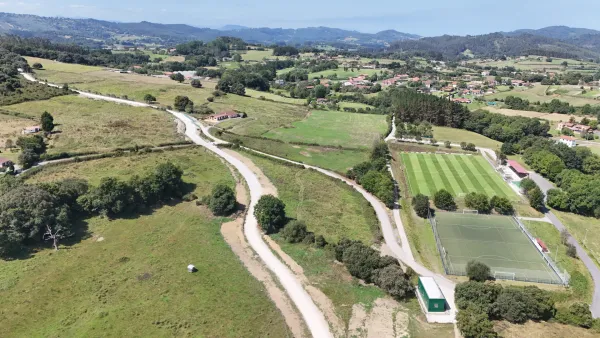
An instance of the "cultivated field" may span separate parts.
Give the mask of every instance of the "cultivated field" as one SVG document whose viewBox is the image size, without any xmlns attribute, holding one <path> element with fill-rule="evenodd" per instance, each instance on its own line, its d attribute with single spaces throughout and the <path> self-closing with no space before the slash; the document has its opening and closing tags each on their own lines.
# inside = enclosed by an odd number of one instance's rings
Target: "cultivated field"
<svg viewBox="0 0 600 338">
<path fill-rule="evenodd" d="M 508 198 L 517 202 L 519 198 L 486 161 L 483 157 L 472 155 L 402 153 L 401 158 L 408 175 L 408 183 L 413 196 L 420 193 L 431 197 L 438 190 L 445 189 L 458 198 L 472 192 L 484 193 L 490 197 L 495 195 Z"/>
<path fill-rule="evenodd" d="M 72 95 L 57 97 L 43 101 L 34 101 L 3 107 L 6 111 L 17 112 L 38 117 L 46 110 L 53 115 L 56 126 L 55 132 L 51 137 L 48 153 L 92 151 L 105 151 L 120 147 L 125 147 L 137 145 L 154 145 L 183 140 L 177 133 L 174 119 L 169 113 L 149 108 L 140 108 L 120 105 L 109 102 L 93 100 Z"/>
<path fill-rule="evenodd" d="M 379 139 L 387 129 L 387 124 L 384 115 L 376 115 L 360 114 L 331 111 L 312 111 L 306 120 L 295 122 L 290 126 L 273 130 L 265 134 L 266 137 L 278 139 L 290 142 L 295 142 L 314 143 L 322 145 L 327 145 L 351 147 L 371 147 L 375 141 Z"/>
<path fill-rule="evenodd" d="M 490 267 L 492 275 L 499 279 L 512 279 L 525 281 L 557 284 L 561 281 L 557 274 L 549 267 L 538 250 L 525 234 L 521 231 L 518 225 L 511 217 L 492 215 L 479 215 L 444 212 L 440 211 L 435 214 L 435 225 L 442 247 L 445 252 L 444 259 L 448 273 L 462 275 L 466 273 L 466 266 L 469 261 L 476 260 L 485 264 Z"/>
<path fill-rule="evenodd" d="M 46 336 L 98 336 L 133 337 L 168 336 L 247 337 L 260 336 L 267 332 L 277 337 L 291 336 L 282 316 L 265 293 L 263 285 L 250 275 L 222 238 L 220 231 L 221 223 L 226 219 L 212 217 L 206 209 L 198 207 L 192 202 L 181 202 L 162 207 L 149 214 L 112 220 L 96 217 L 84 220 L 89 232 L 82 240 L 57 252 L 47 248 L 24 260 L 0 261 L 0 302 L 3 336 L 23 337 Z M 48 168 L 33 178 L 47 181 L 70 176 L 89 178 L 93 185 L 103 176 L 129 177 L 149 170 L 162 161 L 169 160 L 185 169 L 184 181 L 194 185 L 197 196 L 207 195 L 216 183 L 221 181 L 233 187 L 233 179 L 219 159 L 198 148 L 160 153 L 98 160 Z M 186 265 L 193 263 L 199 271 L 193 274 L 186 272 Z"/>
</svg>

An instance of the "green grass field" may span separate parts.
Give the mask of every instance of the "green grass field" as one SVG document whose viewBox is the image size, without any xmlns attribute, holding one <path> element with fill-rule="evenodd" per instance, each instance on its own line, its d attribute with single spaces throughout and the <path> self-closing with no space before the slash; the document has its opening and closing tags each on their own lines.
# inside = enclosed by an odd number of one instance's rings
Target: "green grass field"
<svg viewBox="0 0 600 338">
<path fill-rule="evenodd" d="M 511 279 L 510 274 L 514 274 L 514 279 L 517 280 L 546 283 L 560 283 L 560 279 L 544 260 L 541 254 L 530 240 L 520 229 L 518 225 L 511 217 L 494 215 L 480 215 L 443 212 L 436 212 L 435 221 L 439 238 L 445 251 L 448 274 L 466 274 L 466 264 L 473 259 L 485 264 L 490 267 L 492 276 L 501 279 Z"/>
<path fill-rule="evenodd" d="M 360 69 L 354 68 L 354 72 L 350 69 L 344 71 L 343 67 L 336 69 L 331 69 L 318 72 L 311 73 L 308 75 L 309 79 L 318 78 L 327 78 L 332 75 L 336 73 L 337 79 L 344 80 L 348 79 L 350 77 L 355 77 L 362 74 L 372 75 L 373 74 L 379 74 L 380 69 Z"/>
<path fill-rule="evenodd" d="M 177 134 L 173 116 L 165 112 L 149 108 L 142 108 L 120 105 L 109 102 L 93 100 L 72 95 L 57 97 L 43 101 L 34 101 L 3 107 L 5 110 L 38 116 L 47 111 L 52 114 L 57 125 L 49 143 L 48 153 L 54 153 L 74 151 L 105 151 L 120 147 L 139 145 L 155 145 L 162 143 L 178 141 L 183 139 Z"/>
<path fill-rule="evenodd" d="M 293 123 L 291 127 L 286 127 L 272 130 L 263 136 L 283 140 L 288 142 L 292 141 L 296 142 L 315 143 L 322 145 L 327 145 L 351 147 L 371 147 L 375 141 L 379 139 L 383 133 L 387 130 L 387 124 L 384 115 L 378 115 L 360 114 L 332 111 L 312 111 L 310 115 L 307 119 Z"/>
<path fill-rule="evenodd" d="M 508 198 L 514 201 L 518 201 L 519 197 L 502 179 L 486 161 L 483 157 L 472 155 L 428 154 L 413 153 L 401 153 L 401 159 L 408 175 L 408 183 L 413 196 L 420 193 L 431 197 L 438 190 L 445 189 L 457 198 L 472 192 L 484 193 L 490 197 L 495 195 Z"/>
<path fill-rule="evenodd" d="M 362 108 L 364 109 L 369 108 L 374 109 L 375 107 L 366 104 L 355 102 L 339 102 L 338 105 L 341 108 L 353 108 L 357 109 Z"/>
<path fill-rule="evenodd" d="M 268 100 L 285 103 L 300 105 L 306 104 L 306 99 L 299 99 L 281 96 L 272 93 L 259 91 L 250 89 L 246 89 L 246 95 L 254 98 L 258 98 L 263 97 Z"/>
<path fill-rule="evenodd" d="M 241 53 L 242 59 L 244 61 L 262 61 L 264 57 L 265 58 L 274 58 L 272 49 L 268 49 L 263 51 L 254 50 L 250 50 L 244 53 Z M 233 54 L 237 53 L 234 50 Z"/>
<path fill-rule="evenodd" d="M 109 221 L 98 217 L 86 219 L 89 235 L 80 241 L 57 252 L 45 248 L 26 260 L 0 261 L 0 302 L 3 337 L 67 336 L 72 337 L 110 336 L 115 337 L 155 337 L 178 336 L 213 337 L 260 337 L 266 332 L 276 337 L 291 336 L 281 315 L 264 291 L 264 286 L 249 274 L 221 236 L 220 225 L 226 219 L 212 217 L 208 211 L 192 202 L 181 202 L 159 208 L 152 213 Z M 221 181 L 233 187 L 234 181 L 225 165 L 217 158 L 198 148 L 153 154 L 97 160 L 47 168 L 33 179 L 47 181 L 70 176 L 87 178 L 95 185 L 102 176 L 115 176 L 123 178 L 149 170 L 162 161 L 169 160 L 185 169 L 184 181 L 195 185 L 197 196 L 207 195 L 216 183 Z M 186 272 L 186 265 L 193 263 L 199 271 L 193 274 Z"/>
<path fill-rule="evenodd" d="M 457 144 L 461 142 L 473 143 L 479 147 L 483 147 L 493 149 L 499 149 L 502 143 L 491 139 L 479 134 L 466 130 L 446 127 L 442 127 L 434 126 L 433 128 L 434 138 L 439 142 L 450 141 Z"/>
</svg>

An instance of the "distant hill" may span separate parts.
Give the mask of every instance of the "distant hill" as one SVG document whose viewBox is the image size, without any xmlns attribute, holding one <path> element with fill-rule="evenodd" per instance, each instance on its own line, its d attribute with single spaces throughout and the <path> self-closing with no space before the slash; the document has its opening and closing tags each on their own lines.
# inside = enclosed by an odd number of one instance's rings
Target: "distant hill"
<svg viewBox="0 0 600 338">
<path fill-rule="evenodd" d="M 510 32 L 504 33 L 509 36 L 513 36 L 517 35 L 528 34 L 563 40 L 575 39 L 577 38 L 584 37 L 587 35 L 600 35 L 600 31 L 591 29 L 583 28 L 576 28 L 565 26 L 550 26 L 539 29 L 521 29 Z"/>
<path fill-rule="evenodd" d="M 384 47 L 391 41 L 420 38 L 416 35 L 391 31 L 386 31 L 375 34 L 371 34 L 326 27 L 314 27 L 295 29 L 269 28 L 251 28 L 235 25 L 224 26 L 222 30 L 195 27 L 183 24 L 160 24 L 143 21 L 138 23 L 126 23 L 114 22 L 91 19 L 79 19 L 37 16 L 7 13 L 0 13 L 0 34 L 12 34 L 28 37 L 42 37 L 61 42 L 70 41 L 82 44 L 95 45 L 106 43 L 117 43 L 125 41 L 132 43 L 149 43 L 172 44 L 194 40 L 210 41 L 219 36 L 227 35 L 243 39 L 248 42 L 253 43 L 271 44 L 275 43 L 302 44 L 309 42 L 320 43 L 342 43 L 347 45 Z"/>
<path fill-rule="evenodd" d="M 466 36 L 451 36 L 447 35 L 436 37 L 429 37 L 416 40 L 407 40 L 394 42 L 390 46 L 390 51 L 420 51 L 435 54 L 441 54 L 444 58 L 453 59 L 463 57 L 462 53 L 467 50 L 478 57 L 490 57 L 513 56 L 529 54 L 569 58 L 596 58 L 600 56 L 598 51 L 586 48 L 560 40 L 531 34 L 507 35 L 503 33 L 493 33 L 484 35 Z"/>
</svg>

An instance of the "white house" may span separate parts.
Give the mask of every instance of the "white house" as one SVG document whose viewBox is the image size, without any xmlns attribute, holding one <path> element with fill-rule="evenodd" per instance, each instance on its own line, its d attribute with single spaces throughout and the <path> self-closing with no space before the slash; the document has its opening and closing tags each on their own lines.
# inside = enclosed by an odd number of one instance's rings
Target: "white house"
<svg viewBox="0 0 600 338">
<path fill-rule="evenodd" d="M 566 144 L 567 146 L 571 148 L 576 146 L 576 139 L 573 137 L 564 135 L 560 137 L 559 142 L 560 143 Z"/>
</svg>

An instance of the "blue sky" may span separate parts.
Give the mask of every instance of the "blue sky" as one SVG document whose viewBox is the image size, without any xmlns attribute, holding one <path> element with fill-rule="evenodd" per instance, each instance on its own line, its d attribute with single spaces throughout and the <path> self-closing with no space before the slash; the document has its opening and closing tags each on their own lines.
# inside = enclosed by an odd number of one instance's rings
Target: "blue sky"
<svg viewBox="0 0 600 338">
<path fill-rule="evenodd" d="M 119 0 L 0 0 L 0 11 L 48 16 L 81 17 L 115 21 L 130 22 L 147 21 L 163 23 L 183 23 L 201 27 L 221 27 L 227 24 L 234 24 L 252 27 L 273 27 L 294 28 L 314 26 L 325 26 L 356 30 L 364 32 L 374 32 L 390 29 L 427 36 L 447 34 L 478 34 L 499 31 L 507 31 L 523 28 L 539 28 L 552 25 L 566 25 L 600 30 L 600 1 L 590 0 L 572 0 L 567 2 L 556 0 L 507 0 L 490 2 L 457 0 L 451 1 L 432 0 L 426 1 L 380 0 L 375 2 L 348 0 L 305 0 L 301 1 L 267 0 L 242 1 L 238 0 L 217 1 L 197 0 Z"/>
</svg>

